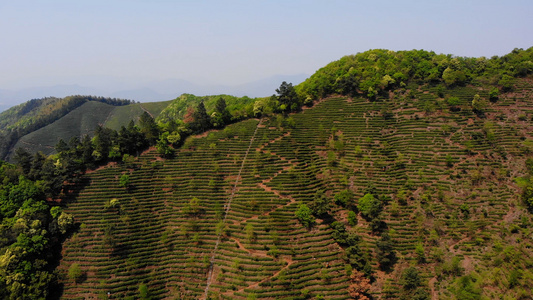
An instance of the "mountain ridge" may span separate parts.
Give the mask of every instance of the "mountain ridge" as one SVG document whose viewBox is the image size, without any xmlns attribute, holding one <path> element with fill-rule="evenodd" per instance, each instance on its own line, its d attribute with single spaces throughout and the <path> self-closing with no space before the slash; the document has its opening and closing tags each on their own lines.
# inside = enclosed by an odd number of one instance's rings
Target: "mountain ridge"
<svg viewBox="0 0 533 300">
<path fill-rule="evenodd" d="M 226 94 L 240 97 L 244 96 L 257 97 L 269 96 L 274 93 L 275 89 L 281 81 L 285 81 L 299 83 L 309 76 L 304 74 L 297 75 L 275 75 L 270 77 L 236 85 L 208 85 L 193 83 L 189 81 L 181 79 L 169 79 L 154 81 L 149 81 L 144 84 L 116 84 L 116 88 L 107 87 L 100 84 L 93 87 L 80 84 L 68 84 L 27 88 L 13 90 L 5 89 L 0 89 L 0 112 L 4 111 L 11 107 L 22 103 L 31 99 L 38 99 L 44 97 L 56 97 L 61 98 L 73 95 L 99 95 L 104 97 L 130 99 L 140 102 L 146 102 L 163 101 L 173 99 L 184 93 L 188 93 L 200 95 Z"/>
</svg>

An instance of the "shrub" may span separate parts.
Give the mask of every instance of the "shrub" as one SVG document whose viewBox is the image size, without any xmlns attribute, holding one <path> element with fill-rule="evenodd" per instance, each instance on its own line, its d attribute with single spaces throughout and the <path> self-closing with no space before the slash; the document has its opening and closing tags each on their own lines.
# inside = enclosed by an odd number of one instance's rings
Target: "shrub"
<svg viewBox="0 0 533 300">
<path fill-rule="evenodd" d="M 314 199 L 315 200 L 311 203 L 310 207 L 314 215 L 320 217 L 320 216 L 324 216 L 328 214 L 331 208 L 330 200 L 326 197 L 324 190 L 319 189 L 315 194 Z"/>
<path fill-rule="evenodd" d="M 413 290 L 418 287 L 421 286 L 422 280 L 420 276 L 419 271 L 414 267 L 409 267 L 403 271 L 401 279 L 401 286 L 402 284 L 404 290 Z"/>
<path fill-rule="evenodd" d="M 388 233 L 384 232 L 380 240 L 376 242 L 377 254 L 378 263 L 381 270 L 390 270 L 392 266 L 396 261 L 396 254 L 393 248 L 393 242 Z"/>
<path fill-rule="evenodd" d="M 77 263 L 73 263 L 69 268 L 68 271 L 68 278 L 72 280 L 76 283 L 80 283 L 82 280 L 84 274 L 80 267 L 81 266 Z"/>
<path fill-rule="evenodd" d="M 499 90 L 495 87 L 491 89 L 489 93 L 489 100 L 492 102 L 494 102 L 498 100 L 499 98 Z"/>
<path fill-rule="evenodd" d="M 459 110 L 460 100 L 458 97 L 449 97 L 446 101 L 451 111 L 457 111 Z"/>
<path fill-rule="evenodd" d="M 338 193 L 334 196 L 335 202 L 337 204 L 345 207 L 350 205 L 352 203 L 353 199 L 353 192 L 350 190 L 346 189 Z"/>
<path fill-rule="evenodd" d="M 353 226 L 357 225 L 358 222 L 357 218 L 357 214 L 353 211 L 350 210 L 347 217 L 348 223 L 351 226 Z"/>
<path fill-rule="evenodd" d="M 359 199 L 357 207 L 358 209 L 365 218 L 373 219 L 374 218 L 381 212 L 381 204 L 380 200 L 376 198 L 371 194 L 366 194 L 360 199 Z"/>
<path fill-rule="evenodd" d="M 327 162 L 328 166 L 333 167 L 337 165 L 336 156 L 335 152 L 333 151 L 328 151 L 327 154 Z"/>
<path fill-rule="evenodd" d="M 58 225 L 61 233 L 64 234 L 74 225 L 74 217 L 70 214 L 63 212 L 62 212 L 58 218 Z"/>
<path fill-rule="evenodd" d="M 422 244 L 421 243 L 417 243 L 417 244 L 415 247 L 415 252 L 417 261 L 419 264 L 427 262 L 426 261 L 425 250 Z"/>
<path fill-rule="evenodd" d="M 467 275 L 461 277 L 457 280 L 455 294 L 458 299 L 480 299 L 481 294 L 481 290 L 476 283 L 477 279 L 471 275 Z"/>
<path fill-rule="evenodd" d="M 354 299 L 359 299 L 366 300 L 371 299 L 367 295 L 367 293 L 371 287 L 369 279 L 365 277 L 363 273 L 356 270 L 354 270 L 350 276 L 351 282 L 348 288 L 349 295 Z"/>
<path fill-rule="evenodd" d="M 315 218 L 312 213 L 311 209 L 306 205 L 305 204 L 301 204 L 298 208 L 298 209 L 295 213 L 296 216 L 300 222 L 304 227 L 309 228 L 315 224 Z"/>
<path fill-rule="evenodd" d="M 442 271 L 443 273 L 455 276 L 459 276 L 463 274 L 464 270 L 461 266 L 461 257 L 457 256 L 453 256 L 450 260 L 443 264 Z"/>
</svg>

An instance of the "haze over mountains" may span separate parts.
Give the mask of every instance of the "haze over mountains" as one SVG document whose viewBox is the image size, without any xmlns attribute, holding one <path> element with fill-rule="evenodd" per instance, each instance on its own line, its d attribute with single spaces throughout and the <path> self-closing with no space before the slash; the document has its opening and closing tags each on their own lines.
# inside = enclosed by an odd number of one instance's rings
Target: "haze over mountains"
<svg viewBox="0 0 533 300">
<path fill-rule="evenodd" d="M 96 79 L 87 78 L 63 84 L 43 84 L 32 87 L 10 88 L 0 88 L 0 112 L 18 104 L 34 99 L 52 96 L 57 97 L 64 97 L 70 95 L 93 95 L 134 100 L 140 102 L 147 102 L 168 100 L 173 99 L 184 93 L 189 93 L 198 95 L 227 94 L 237 96 L 262 97 L 274 94 L 280 82 L 285 81 L 298 84 L 307 78 L 308 74 L 298 74 L 294 75 L 275 75 L 262 79 L 235 85 L 213 84 L 203 84 L 181 79 L 169 79 L 153 81 L 131 80 L 126 81 L 111 77 L 104 78 L 100 77 Z"/>
</svg>

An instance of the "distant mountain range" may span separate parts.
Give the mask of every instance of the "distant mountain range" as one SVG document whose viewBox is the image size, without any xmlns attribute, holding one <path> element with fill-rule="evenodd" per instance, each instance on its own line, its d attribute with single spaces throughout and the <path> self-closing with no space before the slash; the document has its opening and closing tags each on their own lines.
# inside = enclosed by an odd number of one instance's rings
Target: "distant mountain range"
<svg viewBox="0 0 533 300">
<path fill-rule="evenodd" d="M 71 95 L 94 95 L 134 100 L 141 102 L 148 102 L 168 100 L 173 99 L 184 93 L 189 93 L 199 95 L 224 94 L 239 96 L 259 97 L 268 96 L 275 93 L 275 89 L 278 88 L 282 81 L 292 82 L 295 85 L 305 80 L 309 76 L 305 74 L 300 74 L 296 75 L 276 75 L 267 78 L 238 85 L 205 85 L 193 83 L 186 80 L 178 79 L 171 79 L 156 81 L 145 83 L 141 86 L 127 85 L 117 85 L 118 88 L 99 86 L 86 86 L 75 84 L 65 84 L 49 86 L 43 86 L 19 89 L 0 89 L 0 112 L 5 110 L 13 106 L 29 100 L 34 99 L 52 96 L 57 97 L 63 97 Z"/>
</svg>

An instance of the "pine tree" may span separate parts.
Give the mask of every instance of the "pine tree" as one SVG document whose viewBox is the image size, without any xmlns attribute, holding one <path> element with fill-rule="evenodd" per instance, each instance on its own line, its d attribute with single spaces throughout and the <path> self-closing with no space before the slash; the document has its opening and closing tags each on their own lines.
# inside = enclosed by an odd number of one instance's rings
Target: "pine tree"
<svg viewBox="0 0 533 300">
<path fill-rule="evenodd" d="M 211 126 L 210 118 L 206 111 L 205 105 L 204 104 L 202 100 L 193 114 L 193 118 L 194 120 L 192 124 L 192 129 L 193 131 L 198 133 L 203 132 L 209 129 Z"/>
<path fill-rule="evenodd" d="M 277 99 L 280 105 L 279 109 L 284 112 L 294 111 L 298 108 L 299 104 L 298 94 L 297 94 L 295 89 L 292 84 L 287 82 L 283 81 L 279 88 L 275 90 L 278 94 Z"/>
<path fill-rule="evenodd" d="M 227 105 L 225 100 L 221 97 L 219 97 L 215 105 L 215 110 L 221 117 L 224 126 L 230 123 L 232 118 L 232 117 L 227 108 Z"/>
</svg>

